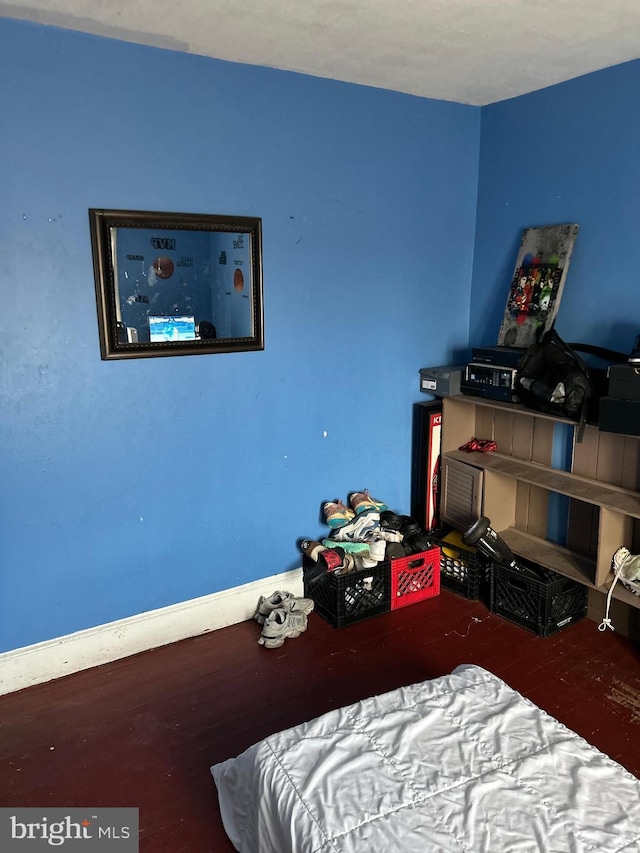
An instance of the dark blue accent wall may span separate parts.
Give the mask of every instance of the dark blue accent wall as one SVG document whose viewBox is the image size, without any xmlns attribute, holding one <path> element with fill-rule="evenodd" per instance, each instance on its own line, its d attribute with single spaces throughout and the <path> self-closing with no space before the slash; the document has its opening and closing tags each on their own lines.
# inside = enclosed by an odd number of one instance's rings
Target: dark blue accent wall
<svg viewBox="0 0 640 853">
<path fill-rule="evenodd" d="M 0 23 L 0 407 L 0 651 L 12 649 L 284 572 L 301 564 L 297 538 L 322 536 L 321 503 L 365 487 L 400 512 L 409 512 L 412 404 L 419 399 L 419 367 L 450 362 L 468 345 L 480 140 L 480 109 L 261 68 L 239 65 L 4 19 Z M 99 351 L 88 214 L 91 207 L 261 216 L 263 220 L 265 352 L 102 362 Z M 513 257 L 514 223 L 498 233 L 500 250 Z"/>
</svg>

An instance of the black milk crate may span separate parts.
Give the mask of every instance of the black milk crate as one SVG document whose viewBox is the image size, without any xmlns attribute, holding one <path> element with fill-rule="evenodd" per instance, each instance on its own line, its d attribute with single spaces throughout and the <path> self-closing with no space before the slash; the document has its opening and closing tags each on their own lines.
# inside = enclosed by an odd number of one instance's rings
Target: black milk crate
<svg viewBox="0 0 640 853">
<path fill-rule="evenodd" d="M 341 628 L 359 621 L 385 613 L 390 610 L 390 565 L 388 561 L 384 561 L 371 568 L 366 568 L 338 576 L 333 572 L 325 572 L 313 580 L 309 580 L 317 566 L 316 562 L 303 554 L 303 570 L 304 596 L 313 600 L 315 605 L 314 610 L 327 621 L 337 628 Z"/>
<path fill-rule="evenodd" d="M 440 568 L 440 580 L 441 586 L 469 599 L 481 600 L 488 604 L 490 599 L 491 588 L 491 562 L 474 548 L 470 550 L 443 539 L 451 531 L 441 530 L 429 534 L 430 539 L 439 546 L 441 551 Z"/>
<path fill-rule="evenodd" d="M 515 568 L 492 565 L 492 574 L 490 611 L 542 637 L 547 637 L 586 617 L 588 590 L 583 584 L 523 559 L 517 558 L 517 563 L 533 571 L 536 577 Z"/>
</svg>

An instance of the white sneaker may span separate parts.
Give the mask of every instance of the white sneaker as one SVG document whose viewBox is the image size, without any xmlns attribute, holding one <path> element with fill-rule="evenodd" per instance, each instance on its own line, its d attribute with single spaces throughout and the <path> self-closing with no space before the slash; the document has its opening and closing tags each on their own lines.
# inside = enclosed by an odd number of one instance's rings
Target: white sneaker
<svg viewBox="0 0 640 853">
<path fill-rule="evenodd" d="M 612 563 L 612 568 L 619 577 L 619 579 L 624 586 L 635 595 L 640 596 L 640 555 L 634 555 L 625 547 L 619 547 L 613 556 Z"/>
<path fill-rule="evenodd" d="M 394 530 L 382 528 L 378 532 L 377 530 L 375 536 L 382 539 L 388 542 L 402 543 L 404 539 L 404 535 L 398 530 Z"/>
<path fill-rule="evenodd" d="M 356 555 L 356 565 L 359 569 L 364 568 L 371 568 L 377 565 L 385 559 L 386 553 L 386 543 L 384 539 L 374 536 L 369 542 L 369 555 Z"/>
<path fill-rule="evenodd" d="M 332 539 L 335 541 L 364 541 L 371 537 L 376 531 L 380 529 L 380 513 L 376 510 L 366 510 L 345 525 L 332 531 Z"/>
<path fill-rule="evenodd" d="M 270 613 L 265 622 L 258 643 L 268 648 L 277 648 L 283 645 L 287 638 L 296 638 L 307 629 L 307 617 L 306 613 L 292 609 L 285 609 L 284 607 L 275 609 Z M 307 599 L 300 599 L 304 601 L 311 601 Z"/>
<path fill-rule="evenodd" d="M 284 591 L 275 591 L 271 596 L 267 597 L 261 596 L 259 600 L 253 617 L 259 624 L 263 624 L 269 615 L 274 609 L 282 607 L 284 602 L 293 597 L 292 593 Z"/>
<path fill-rule="evenodd" d="M 376 536 L 370 540 L 370 559 L 376 560 L 376 563 L 381 562 L 385 559 L 386 549 L 386 541 L 382 538 Z"/>
</svg>

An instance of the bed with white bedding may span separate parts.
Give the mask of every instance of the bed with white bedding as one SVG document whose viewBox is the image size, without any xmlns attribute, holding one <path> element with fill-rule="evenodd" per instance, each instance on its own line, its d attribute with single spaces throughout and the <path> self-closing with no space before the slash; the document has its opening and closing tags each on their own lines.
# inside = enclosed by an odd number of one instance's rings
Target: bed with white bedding
<svg viewBox="0 0 640 853">
<path fill-rule="evenodd" d="M 640 781 L 489 672 L 477 666 L 462 665 L 446 676 L 404 687 L 325 714 L 316 719 L 264 739 L 237 757 L 212 766 L 225 830 L 240 853 L 455 853 L 638 853 L 640 849 Z"/>
</svg>

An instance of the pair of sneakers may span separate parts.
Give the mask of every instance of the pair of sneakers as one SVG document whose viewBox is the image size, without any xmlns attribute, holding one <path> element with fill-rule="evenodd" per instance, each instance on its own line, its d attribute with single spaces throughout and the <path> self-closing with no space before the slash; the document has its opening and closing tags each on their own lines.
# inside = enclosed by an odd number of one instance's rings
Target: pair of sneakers
<svg viewBox="0 0 640 853">
<path fill-rule="evenodd" d="M 283 645 L 286 639 L 296 638 L 307 629 L 308 616 L 314 608 L 314 600 L 295 596 L 291 592 L 281 591 L 275 591 L 270 597 L 260 596 L 253 618 L 263 627 L 258 643 L 268 648 L 277 648 Z"/>
<path fill-rule="evenodd" d="M 349 506 L 346 506 L 339 498 L 335 501 L 331 501 L 323 503 L 323 510 L 327 524 L 334 529 L 340 528 L 350 523 L 360 514 L 366 512 L 373 510 L 378 512 L 382 512 L 388 508 L 386 504 L 372 497 L 366 489 L 361 491 L 351 493 L 348 498 Z"/>
</svg>

